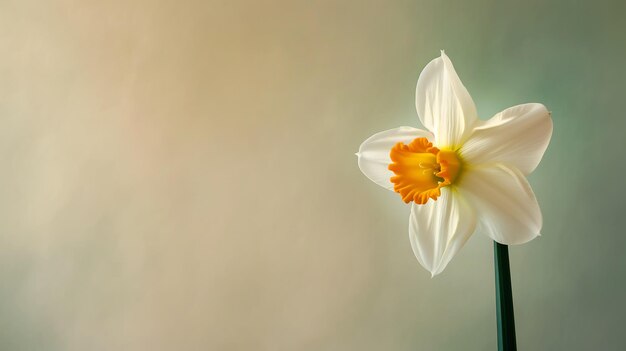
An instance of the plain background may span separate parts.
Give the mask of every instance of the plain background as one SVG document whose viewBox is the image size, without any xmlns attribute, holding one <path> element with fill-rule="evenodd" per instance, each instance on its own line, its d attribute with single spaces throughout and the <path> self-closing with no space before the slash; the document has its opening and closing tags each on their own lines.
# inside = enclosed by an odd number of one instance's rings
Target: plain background
<svg viewBox="0 0 626 351">
<path fill-rule="evenodd" d="M 66 1 L 0 0 L 0 350 L 493 350 L 496 346 L 492 243 L 478 232 L 439 277 L 433 279 L 414 259 L 407 236 L 408 209 L 397 196 L 371 183 L 359 172 L 354 154 L 363 140 L 375 132 L 403 125 L 418 126 L 414 105 L 414 90 L 419 71 L 445 48 L 484 119 L 509 106 L 529 102 L 543 102 L 553 113 L 554 135 L 542 163 L 530 179 L 544 213 L 543 237 L 511 250 L 518 342 L 520 350 L 623 350 L 623 329 L 626 322 L 626 237 L 624 233 L 625 165 L 626 5 L 620 1 L 246 1 Z"/>
</svg>

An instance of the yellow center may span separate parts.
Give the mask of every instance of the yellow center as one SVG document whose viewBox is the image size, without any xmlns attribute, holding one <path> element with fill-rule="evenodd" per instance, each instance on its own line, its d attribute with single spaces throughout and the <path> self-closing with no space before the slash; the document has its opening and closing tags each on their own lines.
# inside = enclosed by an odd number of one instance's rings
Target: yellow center
<svg viewBox="0 0 626 351">
<path fill-rule="evenodd" d="M 418 204 L 425 204 L 430 199 L 436 200 L 441 193 L 440 189 L 453 183 L 459 174 L 462 164 L 455 151 L 440 150 L 432 145 L 427 138 L 415 138 L 409 145 L 400 142 L 394 145 L 390 152 L 391 163 L 388 168 L 396 174 L 390 179 L 394 186 L 394 191 L 400 194 L 405 203 L 412 201 Z"/>
</svg>

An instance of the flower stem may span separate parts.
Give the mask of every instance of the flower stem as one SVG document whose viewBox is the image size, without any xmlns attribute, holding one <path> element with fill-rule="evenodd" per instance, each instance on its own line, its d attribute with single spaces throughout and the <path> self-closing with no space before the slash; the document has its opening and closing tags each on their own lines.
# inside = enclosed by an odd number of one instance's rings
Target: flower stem
<svg viewBox="0 0 626 351">
<path fill-rule="evenodd" d="M 512 293 L 508 249 L 507 245 L 500 244 L 494 241 L 494 254 L 496 297 L 497 327 L 498 351 L 516 351 L 516 343 L 513 302 Z"/>
</svg>

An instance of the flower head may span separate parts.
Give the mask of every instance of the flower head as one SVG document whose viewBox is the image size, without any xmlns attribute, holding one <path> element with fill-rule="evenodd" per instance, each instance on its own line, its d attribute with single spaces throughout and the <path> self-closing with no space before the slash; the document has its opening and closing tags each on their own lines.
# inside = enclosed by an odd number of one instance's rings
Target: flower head
<svg viewBox="0 0 626 351">
<path fill-rule="evenodd" d="M 431 61 L 420 74 L 416 90 L 416 104 L 418 117 L 426 130 L 409 127 L 401 127 L 377 133 L 362 143 L 357 154 L 360 169 L 370 179 L 381 186 L 397 193 L 405 203 L 411 203 L 409 234 L 413 250 L 420 264 L 434 275 L 441 273 L 453 257 L 477 229 L 501 244 L 512 245 L 525 243 L 540 235 L 542 220 L 541 212 L 533 192 L 525 177 L 537 167 L 548 145 L 552 132 L 552 122 L 549 111 L 542 104 L 532 103 L 511 107 L 485 121 L 479 120 L 473 100 L 461 82 L 449 58 L 442 52 L 441 56 Z"/>
</svg>

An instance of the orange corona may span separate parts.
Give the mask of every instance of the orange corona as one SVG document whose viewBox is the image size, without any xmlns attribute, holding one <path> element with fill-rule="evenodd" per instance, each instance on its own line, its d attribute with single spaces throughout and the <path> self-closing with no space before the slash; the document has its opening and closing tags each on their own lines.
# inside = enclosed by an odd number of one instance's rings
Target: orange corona
<svg viewBox="0 0 626 351">
<path fill-rule="evenodd" d="M 455 151 L 441 150 L 435 147 L 424 137 L 414 139 L 408 146 L 401 142 L 394 145 L 390 152 L 391 163 L 388 168 L 396 174 L 390 179 L 394 186 L 394 191 L 400 194 L 405 204 L 413 201 L 417 204 L 424 204 L 430 199 L 436 200 L 440 196 L 442 187 L 450 185 L 457 179 L 462 165 L 460 160 Z"/>
</svg>

